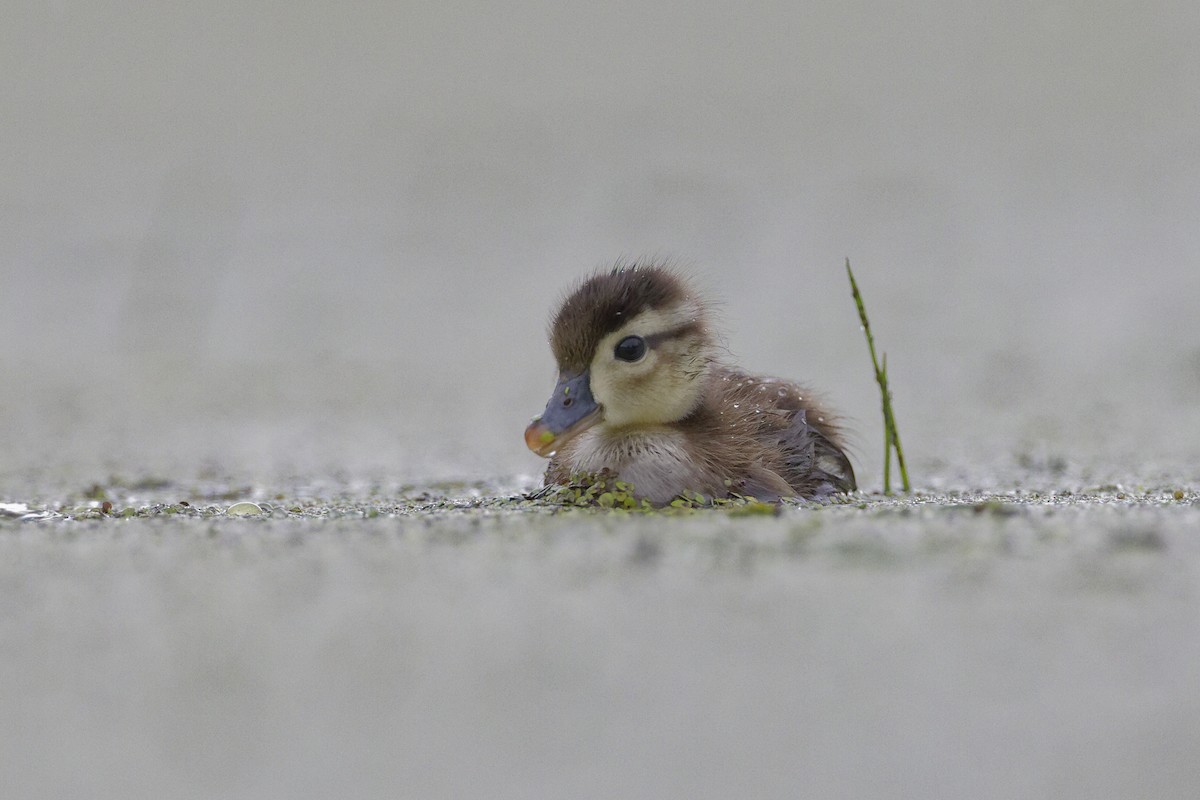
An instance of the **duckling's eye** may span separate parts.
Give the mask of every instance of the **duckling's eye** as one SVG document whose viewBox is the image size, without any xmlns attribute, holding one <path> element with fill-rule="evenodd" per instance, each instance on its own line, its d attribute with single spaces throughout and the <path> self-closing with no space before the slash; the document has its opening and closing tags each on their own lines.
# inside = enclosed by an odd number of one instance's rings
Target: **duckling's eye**
<svg viewBox="0 0 1200 800">
<path fill-rule="evenodd" d="M 617 359 L 628 362 L 634 362 L 639 360 L 645 355 L 646 349 L 646 342 L 641 336 L 628 336 L 620 341 L 616 346 L 614 350 L 614 354 Z"/>
</svg>

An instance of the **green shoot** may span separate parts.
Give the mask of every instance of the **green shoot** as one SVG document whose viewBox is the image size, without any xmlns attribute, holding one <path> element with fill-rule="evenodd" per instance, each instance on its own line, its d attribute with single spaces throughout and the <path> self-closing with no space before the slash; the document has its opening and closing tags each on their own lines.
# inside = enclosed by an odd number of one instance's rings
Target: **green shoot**
<svg viewBox="0 0 1200 800">
<path fill-rule="evenodd" d="M 876 381 L 880 388 L 884 431 L 883 491 L 885 495 L 891 495 L 891 456 L 894 449 L 904 492 L 911 492 L 911 487 L 892 405 L 892 395 L 888 385 L 886 352 L 882 357 L 882 364 L 877 356 L 872 333 L 864 302 L 852 272 L 849 260 L 847 257 L 846 268 L 855 302 L 866 338 L 875 374 Z"/>
</svg>

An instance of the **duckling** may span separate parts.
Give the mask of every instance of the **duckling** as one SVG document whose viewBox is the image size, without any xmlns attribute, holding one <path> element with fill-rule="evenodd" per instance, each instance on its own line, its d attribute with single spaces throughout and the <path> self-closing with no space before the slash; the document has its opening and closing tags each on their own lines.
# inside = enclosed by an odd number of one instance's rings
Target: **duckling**
<svg viewBox="0 0 1200 800">
<path fill-rule="evenodd" d="M 531 451 L 550 460 L 544 479 L 546 485 L 569 483 L 572 475 L 606 472 L 632 485 L 634 495 L 661 506 L 686 491 L 721 499 L 735 494 L 773 501 L 784 497 L 819 498 L 857 488 L 835 417 L 815 403 L 806 390 L 791 381 L 752 375 L 721 361 L 706 306 L 679 273 L 659 265 L 617 267 L 593 274 L 569 294 L 550 323 L 550 343 L 559 371 L 557 384 L 542 414 L 528 425 L 524 440 Z"/>
</svg>

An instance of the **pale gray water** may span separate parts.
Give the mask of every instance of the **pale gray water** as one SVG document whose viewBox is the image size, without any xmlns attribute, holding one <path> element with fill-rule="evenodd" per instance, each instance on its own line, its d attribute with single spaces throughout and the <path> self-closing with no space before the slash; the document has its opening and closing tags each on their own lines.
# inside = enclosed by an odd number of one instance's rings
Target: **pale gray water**
<svg viewBox="0 0 1200 800">
<path fill-rule="evenodd" d="M 747 367 L 810 381 L 852 419 L 863 486 L 880 487 L 877 397 L 841 265 L 852 258 L 892 375 L 900 423 L 918 487 L 933 491 L 1087 491 L 1085 503 L 1016 514 L 834 510 L 806 550 L 774 546 L 805 519 L 640 521 L 512 516 L 449 519 L 0 521 L 4 602 L 1 770 L 13 796 L 698 796 L 1193 797 L 1198 793 L 1196 488 L 1200 486 L 1200 6 L 1182 2 L 1119 3 L 704 6 L 658 2 L 565 8 L 560 4 L 90 4 L 67 0 L 5 9 L 0 55 L 0 503 L 76 508 L 93 484 L 167 487 L 119 490 L 121 504 L 314 497 L 348 508 L 400 498 L 408 486 L 455 479 L 528 487 L 542 465 L 521 447 L 520 432 L 552 386 L 545 318 L 570 281 L 618 257 L 667 256 L 689 266 L 719 305 L 729 351 Z M 1119 483 L 1137 502 L 1101 502 Z"/>
<path fill-rule="evenodd" d="M 1086 502 L 1018 503 L 1009 512 L 946 507 L 798 510 L 777 519 L 733 519 L 714 513 L 681 519 L 465 513 L 430 518 L 104 521 L 59 525 L 0 523 L 0 596 L 7 610 L 0 633 L 5 790 L 17 797 L 734 797 L 1192 797 L 1198 784 L 1200 621 L 1196 495 L 1180 503 L 1161 493 L 1122 502 L 1112 494 Z"/>
</svg>

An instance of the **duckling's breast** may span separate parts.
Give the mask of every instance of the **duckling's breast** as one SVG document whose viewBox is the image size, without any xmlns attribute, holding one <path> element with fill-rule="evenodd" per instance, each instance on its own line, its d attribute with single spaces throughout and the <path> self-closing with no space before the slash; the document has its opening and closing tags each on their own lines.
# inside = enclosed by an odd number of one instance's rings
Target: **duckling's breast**
<svg viewBox="0 0 1200 800">
<path fill-rule="evenodd" d="M 648 430 L 608 432 L 601 430 L 586 431 L 577 438 L 571 454 L 572 473 L 597 473 L 605 469 L 616 474 L 618 480 L 632 484 L 635 495 L 656 504 L 667 504 L 683 491 L 713 493 L 720 490 L 714 486 L 714 476 L 707 473 L 696 461 L 684 433 L 667 428 Z"/>
</svg>

